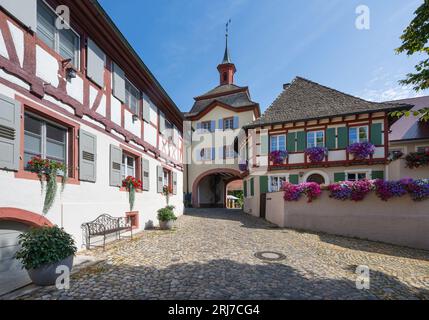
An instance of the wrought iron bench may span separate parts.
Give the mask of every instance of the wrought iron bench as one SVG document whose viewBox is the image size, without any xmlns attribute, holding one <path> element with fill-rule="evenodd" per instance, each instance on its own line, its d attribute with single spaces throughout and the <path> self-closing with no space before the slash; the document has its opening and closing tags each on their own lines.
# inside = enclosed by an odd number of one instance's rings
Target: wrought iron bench
<svg viewBox="0 0 429 320">
<path fill-rule="evenodd" d="M 103 236 L 103 249 L 105 249 L 106 240 L 106 236 L 110 234 L 116 234 L 116 239 L 121 239 L 121 232 L 131 232 L 131 240 L 133 236 L 132 230 L 133 230 L 132 224 L 130 219 L 126 217 L 113 217 L 107 214 L 102 214 L 94 220 L 90 222 L 81 225 L 86 242 L 86 248 L 89 249 L 91 248 L 91 237 Z M 97 245 L 92 245 L 95 247 Z"/>
</svg>

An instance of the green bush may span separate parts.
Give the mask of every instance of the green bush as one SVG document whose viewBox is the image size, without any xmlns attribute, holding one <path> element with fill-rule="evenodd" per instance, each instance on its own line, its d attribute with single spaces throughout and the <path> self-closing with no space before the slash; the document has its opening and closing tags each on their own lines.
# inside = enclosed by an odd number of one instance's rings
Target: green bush
<svg viewBox="0 0 429 320">
<path fill-rule="evenodd" d="M 167 206 L 169 207 L 162 208 L 158 210 L 158 220 L 161 221 L 165 221 L 176 220 L 177 218 L 171 208 L 173 206 Z"/>
<path fill-rule="evenodd" d="M 21 261 L 26 269 L 35 269 L 47 264 L 51 264 L 56 263 L 76 253 L 77 249 L 73 238 L 61 228 L 56 226 L 52 227 L 48 227 L 32 228 L 19 236 L 19 243 L 22 247 L 17 252 L 15 257 Z"/>
</svg>

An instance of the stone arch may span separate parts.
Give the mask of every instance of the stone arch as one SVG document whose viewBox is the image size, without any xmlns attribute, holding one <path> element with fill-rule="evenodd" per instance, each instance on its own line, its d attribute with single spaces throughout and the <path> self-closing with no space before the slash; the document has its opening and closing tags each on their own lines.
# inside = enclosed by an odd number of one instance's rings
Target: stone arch
<svg viewBox="0 0 429 320">
<path fill-rule="evenodd" d="M 234 175 L 238 178 L 241 178 L 241 174 L 239 170 L 228 168 L 215 168 L 217 169 L 212 169 L 204 172 L 199 175 L 194 181 L 192 187 L 192 203 L 193 207 L 199 207 L 198 198 L 198 186 L 202 179 L 213 174 L 220 173 L 229 173 Z"/>
<path fill-rule="evenodd" d="M 19 222 L 33 227 L 54 226 L 48 219 L 43 216 L 36 213 L 21 209 L 16 208 L 4 207 L 0 207 L 0 221 L 5 220 L 14 221 Z"/>
</svg>

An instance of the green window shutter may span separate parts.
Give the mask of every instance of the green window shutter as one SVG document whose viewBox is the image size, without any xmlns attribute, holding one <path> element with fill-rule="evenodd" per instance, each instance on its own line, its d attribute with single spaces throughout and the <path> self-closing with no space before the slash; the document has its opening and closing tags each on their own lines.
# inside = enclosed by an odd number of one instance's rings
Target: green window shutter
<svg viewBox="0 0 429 320">
<path fill-rule="evenodd" d="M 341 182 L 346 180 L 346 176 L 344 172 L 337 172 L 339 173 L 334 173 L 334 181 L 337 182 Z"/>
<path fill-rule="evenodd" d="M 286 143 L 287 151 L 290 152 L 295 152 L 296 150 L 295 146 L 296 134 L 294 131 L 293 133 L 289 133 L 287 134 Z"/>
<path fill-rule="evenodd" d="M 384 171 L 372 171 L 372 179 L 384 179 Z"/>
<path fill-rule="evenodd" d="M 268 134 L 260 134 L 261 155 L 268 155 L 269 138 Z"/>
<path fill-rule="evenodd" d="M 266 176 L 260 176 L 260 192 L 261 194 L 266 193 L 268 193 L 268 177 Z"/>
<path fill-rule="evenodd" d="M 297 151 L 300 152 L 304 152 L 306 148 L 306 132 L 304 131 L 299 131 L 301 132 L 297 132 Z"/>
<path fill-rule="evenodd" d="M 299 175 L 295 174 L 290 174 L 289 177 L 289 182 L 293 184 L 298 184 L 299 182 Z"/>
<path fill-rule="evenodd" d="M 336 129 L 334 128 L 328 128 L 326 131 L 326 147 L 330 150 L 335 149 L 336 147 Z"/>
<path fill-rule="evenodd" d="M 250 190 L 251 196 L 254 196 L 254 178 L 251 178 L 250 181 Z"/>
<path fill-rule="evenodd" d="M 96 173 L 97 151 L 97 138 L 96 136 L 81 129 L 80 128 L 79 135 L 79 179 L 83 181 L 96 182 Z"/>
<path fill-rule="evenodd" d="M 338 130 L 338 147 L 339 149 L 343 149 L 347 148 L 348 144 L 348 128 L 346 127 L 340 127 L 336 130 Z"/>
<path fill-rule="evenodd" d="M 243 187 L 244 196 L 246 199 L 247 195 L 247 180 L 244 180 Z"/>
<path fill-rule="evenodd" d="M 380 123 L 375 123 L 371 124 L 371 134 L 370 139 L 371 143 L 377 146 L 378 145 L 382 145 L 384 144 L 383 141 L 382 124 Z"/>
</svg>

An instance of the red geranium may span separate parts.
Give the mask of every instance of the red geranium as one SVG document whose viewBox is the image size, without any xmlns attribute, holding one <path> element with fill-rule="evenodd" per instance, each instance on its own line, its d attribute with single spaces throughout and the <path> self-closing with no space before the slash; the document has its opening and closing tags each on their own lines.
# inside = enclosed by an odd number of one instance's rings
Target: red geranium
<svg viewBox="0 0 429 320">
<path fill-rule="evenodd" d="M 122 182 L 122 186 L 128 189 L 129 191 L 131 188 L 136 189 L 140 189 L 142 188 L 142 184 L 141 180 L 134 178 L 136 177 L 131 176 L 127 176 Z"/>
</svg>

